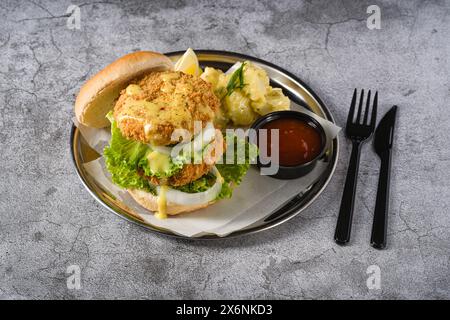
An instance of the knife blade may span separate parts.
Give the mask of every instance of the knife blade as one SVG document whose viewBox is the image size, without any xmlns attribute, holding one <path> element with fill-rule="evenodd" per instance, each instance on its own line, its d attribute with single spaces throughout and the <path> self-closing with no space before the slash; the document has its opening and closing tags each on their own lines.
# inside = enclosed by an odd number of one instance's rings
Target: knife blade
<svg viewBox="0 0 450 320">
<path fill-rule="evenodd" d="M 389 192 L 392 150 L 394 139 L 394 129 L 396 120 L 397 106 L 393 106 L 385 115 L 380 122 L 375 130 L 374 143 L 374 148 L 381 161 L 375 208 L 371 237 L 371 244 L 374 248 L 381 249 L 386 248 L 386 239 L 389 205 Z"/>
<path fill-rule="evenodd" d="M 392 148 L 393 140 L 393 136 L 396 117 L 397 110 L 397 106 L 393 106 L 385 115 L 379 123 L 375 131 L 374 142 L 374 147 L 377 154 L 381 157 L 383 153 L 384 153 Z"/>
</svg>

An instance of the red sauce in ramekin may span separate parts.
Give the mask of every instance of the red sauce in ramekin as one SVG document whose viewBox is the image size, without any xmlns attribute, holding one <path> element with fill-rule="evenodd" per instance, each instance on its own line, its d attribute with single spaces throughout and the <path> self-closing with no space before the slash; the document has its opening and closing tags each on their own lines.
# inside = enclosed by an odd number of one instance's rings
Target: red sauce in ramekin
<svg viewBox="0 0 450 320">
<path fill-rule="evenodd" d="M 267 150 L 269 157 L 274 146 L 273 143 L 278 143 L 275 141 L 271 142 L 271 137 L 270 130 L 277 129 L 279 130 L 279 164 L 282 166 L 297 166 L 309 162 L 315 158 L 320 154 L 322 146 L 322 137 L 318 130 L 306 121 L 295 118 L 281 118 L 269 122 L 262 126 L 261 129 L 268 129 L 267 138 L 268 147 Z"/>
</svg>

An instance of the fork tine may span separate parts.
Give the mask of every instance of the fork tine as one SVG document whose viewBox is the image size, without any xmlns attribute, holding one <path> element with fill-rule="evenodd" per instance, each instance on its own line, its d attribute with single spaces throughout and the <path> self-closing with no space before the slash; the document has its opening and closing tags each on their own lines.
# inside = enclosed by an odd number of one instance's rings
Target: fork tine
<svg viewBox="0 0 450 320">
<path fill-rule="evenodd" d="M 348 124 L 349 124 L 353 122 L 354 114 L 354 110 L 356 102 L 357 93 L 357 89 L 355 88 L 351 103 L 350 109 L 348 114 L 347 123 Z"/>
<path fill-rule="evenodd" d="M 367 120 L 368 120 L 369 109 L 370 105 L 371 91 L 370 89 L 368 92 L 368 94 L 366 103 L 366 107 L 364 115 L 363 124 L 367 124 L 367 125 L 369 124 Z"/>
<path fill-rule="evenodd" d="M 362 89 L 361 92 L 359 104 L 358 110 L 357 114 L 356 123 L 360 123 L 362 109 L 364 94 L 364 89 Z"/>
<path fill-rule="evenodd" d="M 372 131 L 374 129 L 376 124 L 377 112 L 378 96 L 378 92 L 376 91 L 373 104 L 372 116 L 371 117 L 371 122 L 370 127 L 371 125 Z"/>
</svg>

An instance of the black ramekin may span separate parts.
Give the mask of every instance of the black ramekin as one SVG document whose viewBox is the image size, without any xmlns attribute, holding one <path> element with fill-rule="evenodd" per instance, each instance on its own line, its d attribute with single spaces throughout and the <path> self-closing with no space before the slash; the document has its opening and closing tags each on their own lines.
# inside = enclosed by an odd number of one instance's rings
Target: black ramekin
<svg viewBox="0 0 450 320">
<path fill-rule="evenodd" d="M 290 111 L 278 111 L 267 114 L 259 118 L 252 124 L 251 128 L 257 131 L 269 122 L 283 118 L 294 118 L 305 121 L 307 123 L 318 131 L 321 137 L 321 150 L 317 156 L 309 162 L 294 166 L 283 166 L 279 165 L 278 171 L 274 174 L 269 176 L 279 179 L 293 179 L 301 177 L 312 171 L 316 165 L 319 159 L 323 157 L 326 147 L 326 135 L 324 130 L 318 121 L 309 115 L 301 112 L 289 110 Z M 265 164 L 261 164 L 259 157 L 257 159 L 257 165 L 259 168 L 264 167 L 269 167 L 271 163 Z"/>
</svg>

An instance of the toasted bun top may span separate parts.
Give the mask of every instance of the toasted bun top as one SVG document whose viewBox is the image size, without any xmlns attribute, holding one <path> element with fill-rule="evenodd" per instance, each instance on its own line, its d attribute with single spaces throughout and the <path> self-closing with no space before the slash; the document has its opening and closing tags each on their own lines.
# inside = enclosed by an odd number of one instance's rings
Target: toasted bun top
<svg viewBox="0 0 450 320">
<path fill-rule="evenodd" d="M 82 124 L 91 127 L 101 128 L 109 125 L 109 121 L 105 117 L 108 112 L 113 109 L 115 101 L 119 95 L 121 90 L 125 88 L 130 81 L 153 71 L 173 70 L 173 63 L 169 58 L 159 53 L 148 51 L 140 51 L 125 55 L 109 65 L 95 75 L 82 86 L 75 102 L 75 114 L 78 121 Z"/>
</svg>

